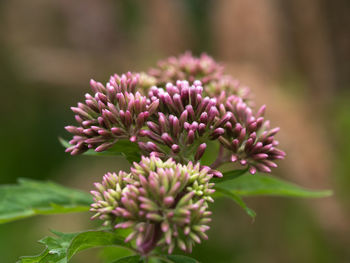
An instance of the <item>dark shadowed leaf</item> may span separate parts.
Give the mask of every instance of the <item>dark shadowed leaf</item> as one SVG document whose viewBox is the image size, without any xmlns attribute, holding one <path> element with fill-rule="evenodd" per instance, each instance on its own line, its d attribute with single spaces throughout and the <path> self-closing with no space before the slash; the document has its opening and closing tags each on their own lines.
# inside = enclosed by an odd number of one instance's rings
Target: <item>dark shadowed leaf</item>
<svg viewBox="0 0 350 263">
<path fill-rule="evenodd" d="M 204 140 L 200 142 L 203 143 L 205 142 L 207 146 L 205 151 L 203 155 L 200 160 L 200 162 L 202 165 L 209 166 L 214 162 L 219 152 L 220 143 L 219 145 L 218 141 L 210 141 L 203 139 Z M 198 143 L 198 145 L 197 148 L 199 145 Z"/>
<path fill-rule="evenodd" d="M 54 183 L 46 181 L 38 181 L 30 179 L 25 179 L 23 178 L 18 180 L 18 184 L 14 185 L 0 185 L 0 223 L 3 223 L 11 221 L 36 215 L 54 214 L 65 213 L 88 211 L 92 202 L 92 198 L 90 194 L 69 188 L 64 187 Z"/>
<path fill-rule="evenodd" d="M 211 179 L 211 182 L 216 183 L 221 183 L 230 180 L 235 179 L 245 174 L 248 170 L 249 169 L 244 169 L 240 170 L 234 170 L 226 172 L 223 173 L 223 177 L 222 178 L 216 177 Z"/>
<path fill-rule="evenodd" d="M 140 149 L 137 144 L 132 142 L 128 140 L 118 140 L 112 147 L 105 151 L 101 152 L 97 152 L 92 149 L 89 150 L 84 153 L 84 155 L 99 156 L 124 156 L 130 163 L 135 162 L 139 162 L 141 158 Z M 61 138 L 59 138 L 60 143 L 66 148 L 68 148 L 71 146 L 68 141 L 65 140 Z"/>
</svg>

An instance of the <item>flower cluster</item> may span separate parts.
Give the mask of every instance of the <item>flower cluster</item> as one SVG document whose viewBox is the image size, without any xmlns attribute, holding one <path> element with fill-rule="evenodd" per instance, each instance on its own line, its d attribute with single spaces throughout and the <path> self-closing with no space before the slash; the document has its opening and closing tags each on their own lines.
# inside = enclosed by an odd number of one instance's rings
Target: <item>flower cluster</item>
<svg viewBox="0 0 350 263">
<path fill-rule="evenodd" d="M 170 58 L 166 61 L 160 63 L 158 70 L 149 71 L 153 77 L 144 73 L 137 74 L 113 75 L 105 86 L 92 80 L 91 85 L 95 95 L 86 94 L 85 103 L 78 103 L 78 107 L 71 107 L 80 126 L 69 126 L 65 128 L 75 136 L 70 142 L 71 146 L 66 150 L 72 154 L 79 154 L 89 149 L 93 149 L 98 152 L 109 149 L 119 140 L 127 139 L 138 144 L 142 154 L 146 156 L 154 155 L 164 160 L 171 158 L 180 163 L 195 162 L 199 161 L 205 153 L 208 141 L 216 141 L 222 145 L 217 161 L 211 165 L 213 169 L 226 162 L 237 162 L 243 166 L 249 166 L 249 170 L 253 175 L 256 171 L 265 172 L 270 172 L 272 167 L 277 167 L 273 160 L 284 159 L 285 153 L 276 148 L 278 142 L 273 138 L 279 128 L 270 129 L 269 124 L 263 117 L 264 107 L 255 114 L 247 101 L 248 92 L 246 88 L 242 88 L 237 81 L 228 76 L 222 74 L 223 70 L 213 59 L 206 55 L 196 58 L 187 53 L 177 58 Z M 186 78 L 190 80 L 176 80 L 176 78 Z M 219 172 L 215 174 L 220 176 Z"/>
<path fill-rule="evenodd" d="M 250 99 L 251 95 L 250 94 L 250 89 L 246 86 L 242 85 L 239 80 L 235 79 L 228 75 L 223 75 L 222 77 L 214 81 L 208 83 L 205 87 L 206 94 L 208 94 L 208 96 L 215 97 L 217 98 L 218 103 L 224 103 L 227 97 L 232 96 L 236 96 L 242 99 L 243 99 L 243 101 L 247 103 L 252 104 L 252 101 Z"/>
<path fill-rule="evenodd" d="M 221 144 L 229 153 L 228 157 L 231 162 L 238 162 L 243 166 L 249 166 L 249 173 L 254 174 L 258 171 L 267 173 L 271 172 L 271 168 L 274 168 L 278 166 L 272 161 L 285 158 L 285 153 L 277 148 L 278 141 L 274 139 L 274 135 L 279 131 L 279 127 L 270 129 L 270 122 L 265 120 L 263 116 L 265 111 L 265 105 L 259 109 L 256 115 L 254 115 L 251 109 L 241 98 L 234 96 L 230 96 L 227 100 L 224 108 L 222 108 L 222 114 L 230 114 L 231 118 L 224 124 L 225 133 L 218 138 Z"/>
<path fill-rule="evenodd" d="M 157 85 L 164 85 L 169 82 L 174 82 L 178 80 L 186 80 L 192 83 L 196 80 L 200 80 L 204 84 L 220 79 L 222 77 L 224 68 L 223 66 L 215 62 L 213 58 L 203 53 L 199 58 L 193 57 L 190 52 L 186 52 L 186 53 L 177 57 L 171 57 L 166 60 L 160 61 L 157 68 L 152 68 L 149 72 L 149 74 L 157 79 Z"/>
<path fill-rule="evenodd" d="M 212 203 L 213 183 L 209 182 L 212 177 L 209 167 L 202 167 L 198 164 L 194 165 L 190 162 L 186 165 L 179 164 L 170 159 L 163 161 L 153 155 L 151 158 L 143 157 L 140 163 L 134 163 L 130 173 L 120 172 L 119 174 L 109 173 L 104 176 L 102 183 L 95 183 L 96 191 L 92 191 L 94 199 L 91 210 L 96 213 L 93 218 L 97 217 L 118 228 L 131 228 L 132 231 L 125 241 L 135 240 L 140 253 L 147 254 L 157 246 L 165 247 L 170 254 L 176 246 L 187 252 L 191 252 L 194 243 L 200 243 L 202 239 L 207 239 L 205 232 L 210 228 L 206 225 L 210 221 L 207 201 Z"/>
<path fill-rule="evenodd" d="M 95 199 L 90 209 L 96 214 L 92 218 L 98 218 L 114 228 L 128 228 L 131 232 L 125 241 L 134 241 L 139 252 L 144 255 L 148 254 L 157 246 L 163 247 L 170 253 L 177 247 L 187 252 L 191 252 L 193 244 L 207 238 L 206 233 L 211 213 L 208 209 L 208 203 L 213 201 L 212 195 L 214 184 L 209 181 L 213 176 L 222 177 L 221 173 L 215 169 L 225 163 L 235 163 L 247 168 L 252 175 L 258 171 L 269 173 L 276 165 L 275 160 L 284 159 L 285 153 L 277 148 L 278 142 L 274 137 L 280 128 L 270 128 L 269 121 L 264 118 L 265 106 L 254 112 L 249 96 L 249 90 L 231 77 L 223 74 L 223 67 L 205 54 L 196 59 L 189 52 L 177 58 L 173 57 L 159 63 L 158 67 L 146 73 L 130 73 L 112 76 L 106 85 L 94 81 L 90 82 L 94 95 L 85 94 L 85 103 L 78 103 L 78 107 L 72 107 L 78 126 L 66 126 L 67 131 L 74 135 L 66 151 L 74 155 L 92 149 L 98 152 L 108 150 L 120 140 L 126 140 L 139 150 L 142 156 L 141 161 L 133 164 L 130 172 L 108 173 L 103 177 L 102 183 L 95 183 L 96 190 L 91 192 Z M 220 149 L 215 160 L 209 167 L 200 165 L 205 152 L 214 150 L 213 145 Z"/>
<path fill-rule="evenodd" d="M 75 135 L 70 142 L 72 146 L 65 150 L 73 155 L 82 153 L 91 148 L 98 152 L 106 150 L 113 146 L 119 139 L 129 139 L 134 142 L 136 141 L 138 134 L 145 123 L 150 116 L 155 113 L 158 106 L 158 101 L 154 100 L 151 104 L 147 104 L 147 98 L 141 94 L 141 88 L 149 83 L 140 80 L 140 75 L 128 73 L 120 76 L 116 74 L 112 76 L 106 86 L 92 80 L 89 82 L 95 95 L 85 94 L 85 103 L 78 103 L 78 107 L 71 107 L 72 111 L 76 114 L 75 117 L 80 126 L 65 126 L 66 130 Z"/>
<path fill-rule="evenodd" d="M 191 87 L 187 81 L 177 81 L 176 84 L 168 83 L 165 88 L 152 87 L 149 92 L 149 98 L 152 103 L 159 102 L 158 112 L 158 116 L 154 115 L 147 123 L 148 130 L 146 130 L 142 133 L 150 139 L 147 143 L 139 142 L 140 148 L 150 154 L 155 154 L 161 157 L 171 157 L 177 161 L 186 162 L 190 160 L 198 161 L 202 156 L 206 148 L 206 140 L 214 140 L 224 133 L 224 129 L 220 125 L 224 123 L 227 117 L 219 118 L 219 112 L 216 99 L 203 96 L 203 88 L 200 81 L 195 81 Z"/>
<path fill-rule="evenodd" d="M 189 51 L 177 57 L 171 57 L 158 63 L 158 67 L 149 70 L 149 75 L 153 76 L 156 80 L 156 85 L 163 86 L 170 82 L 175 84 L 177 80 L 186 80 L 192 83 L 197 80 L 200 80 L 204 88 L 204 94 L 213 97 L 217 97 L 218 101 L 222 102 L 226 96 L 232 95 L 236 95 L 246 100 L 248 100 L 250 96 L 249 88 L 241 85 L 239 81 L 228 75 L 224 75 L 224 68 L 221 64 L 216 63 L 214 59 L 206 54 L 203 54 L 199 57 L 194 57 Z"/>
</svg>

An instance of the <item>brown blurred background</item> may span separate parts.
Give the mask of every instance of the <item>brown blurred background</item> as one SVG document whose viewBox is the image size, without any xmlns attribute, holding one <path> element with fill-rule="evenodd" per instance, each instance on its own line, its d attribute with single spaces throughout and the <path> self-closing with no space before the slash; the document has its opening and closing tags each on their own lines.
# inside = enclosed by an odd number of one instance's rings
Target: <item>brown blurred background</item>
<svg viewBox="0 0 350 263">
<path fill-rule="evenodd" d="M 279 138 L 287 157 L 273 174 L 310 188 L 331 188 L 336 193 L 330 198 L 315 200 L 268 198 L 247 199 L 248 204 L 259 214 L 254 223 L 234 204 L 227 200 L 219 200 L 213 207 L 215 213 L 209 240 L 195 249 L 193 256 L 204 262 L 230 263 L 255 262 L 350 262 L 350 192 L 350 53 L 350 2 L 346 0 L 329 1 L 323 0 L 261 0 L 151 0 L 147 1 L 127 0 L 111 1 L 69 0 L 1 0 L 0 5 L 0 74 L 1 96 L 0 111 L 3 118 L 0 133 L 2 148 L 0 159 L 0 183 L 14 183 L 18 177 L 25 177 L 54 180 L 66 185 L 88 190 L 93 181 L 99 180 L 105 172 L 127 168 L 121 158 L 70 157 L 58 143 L 57 136 L 67 136 L 62 127 L 73 122 L 73 114 L 68 110 L 88 92 L 90 77 L 105 83 L 112 73 L 143 70 L 155 65 L 157 60 L 189 50 L 196 54 L 206 52 L 226 65 L 227 71 L 251 87 L 257 105 L 267 104 L 267 117 L 271 119 L 273 125 L 282 127 Z M 34 218 L 0 226 L 0 263 L 15 262 L 18 256 L 38 253 L 42 247 L 35 241 L 48 234 L 50 228 L 62 231 L 77 231 L 92 228 L 88 213 L 65 216 L 51 216 Z M 99 259 L 100 250 L 92 250 L 79 254 L 72 262 L 111 262 Z"/>
</svg>

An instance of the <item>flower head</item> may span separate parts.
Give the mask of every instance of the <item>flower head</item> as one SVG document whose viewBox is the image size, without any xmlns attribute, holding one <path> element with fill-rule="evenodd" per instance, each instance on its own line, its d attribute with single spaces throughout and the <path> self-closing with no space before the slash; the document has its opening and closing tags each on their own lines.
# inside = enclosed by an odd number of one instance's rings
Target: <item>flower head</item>
<svg viewBox="0 0 350 263">
<path fill-rule="evenodd" d="M 192 164 L 184 165 L 176 163 L 171 159 L 165 161 L 153 156 L 149 158 L 143 157 L 141 163 L 134 163 L 130 174 L 123 173 L 117 174 L 107 174 L 101 184 L 95 184 L 97 191 L 92 191 L 94 198 L 91 211 L 96 212 L 95 217 L 105 220 L 116 228 L 132 228 L 131 234 L 126 238 L 126 242 L 136 239 L 136 245 L 141 253 L 146 254 L 156 246 L 164 246 L 170 254 L 176 246 L 185 251 L 190 252 L 194 243 L 200 243 L 202 238 L 207 239 L 205 232 L 210 228 L 206 225 L 210 220 L 207 202 L 213 202 L 211 195 L 214 191 L 212 188 L 214 184 L 208 181 L 214 176 L 210 173 L 210 168 Z"/>
<path fill-rule="evenodd" d="M 249 170 L 251 174 L 255 174 L 257 171 L 270 173 L 272 168 L 277 167 L 274 161 L 285 157 L 285 153 L 277 148 L 278 142 L 274 137 L 279 130 L 279 128 L 270 129 L 270 122 L 264 119 L 265 106 L 263 106 L 259 109 L 257 114 L 254 115 L 252 109 L 240 98 L 235 96 L 231 96 L 227 99 L 225 107 L 221 109 L 222 114 L 227 114 L 226 111 L 232 113 L 229 121 L 224 124 L 225 133 L 218 138 L 220 142 L 231 154 L 230 158 L 231 162 L 238 162 L 243 166 L 249 166 Z"/>
<path fill-rule="evenodd" d="M 215 62 L 212 58 L 204 54 L 197 58 L 188 53 L 177 57 L 173 57 L 159 63 L 158 67 L 146 73 L 130 73 L 111 76 L 106 86 L 92 80 L 90 84 L 94 95 L 85 94 L 85 102 L 71 108 L 75 115 L 78 126 L 67 126 L 66 130 L 74 135 L 66 151 L 74 155 L 93 149 L 98 152 L 108 150 L 120 140 L 129 140 L 139 146 L 142 157 L 139 163 L 134 162 L 129 172 L 107 173 L 103 178 L 101 183 L 95 183 L 95 190 L 91 191 L 94 201 L 90 210 L 95 213 L 92 219 L 98 218 L 104 221 L 104 225 L 114 228 L 127 228 L 131 230 L 125 241 L 135 243 L 140 254 L 147 255 L 158 245 L 171 253 L 177 247 L 186 252 L 191 252 L 193 245 L 208 237 L 206 233 L 211 213 L 208 208 L 208 204 L 213 201 L 214 184 L 209 181 L 214 176 L 223 176 L 219 171 L 213 170 L 227 162 L 237 163 L 248 168 L 250 173 L 269 172 L 277 166 L 274 161 L 285 157 L 285 153 L 277 148 L 279 142 L 274 138 L 279 128 L 270 129 L 270 123 L 264 117 L 265 105 L 254 114 L 249 99 L 249 90 L 231 77 L 223 74 L 223 67 Z M 209 167 L 201 165 L 200 161 L 207 149 L 214 145 L 219 147 L 217 158 Z"/>
<path fill-rule="evenodd" d="M 103 178 L 102 183 L 95 183 L 94 185 L 96 189 L 90 192 L 94 197 L 94 202 L 91 206 L 91 211 L 96 212 L 92 219 L 98 218 L 105 221 L 105 225 L 109 225 L 115 221 L 116 217 L 113 211 L 119 204 L 121 202 L 122 192 L 128 183 L 133 183 L 132 175 L 120 170 L 119 174 L 113 173 L 107 173 Z"/>
<path fill-rule="evenodd" d="M 74 155 L 81 153 L 91 148 L 98 152 L 103 151 L 113 146 L 119 139 L 128 139 L 134 142 L 137 138 L 142 127 L 149 117 L 154 114 L 158 106 L 158 101 L 154 100 L 151 104 L 147 104 L 147 98 L 137 90 L 142 85 L 139 74 L 129 73 L 125 75 L 116 75 L 112 76 L 106 86 L 92 80 L 90 83 L 95 95 L 85 94 L 85 103 L 78 103 L 78 107 L 71 107 L 72 111 L 77 115 L 75 117 L 80 126 L 67 126 L 66 130 L 75 135 L 69 143 L 73 145 L 67 151 Z"/>
<path fill-rule="evenodd" d="M 223 75 L 222 77 L 216 80 L 214 80 L 208 83 L 205 87 L 205 91 L 208 96 L 217 98 L 218 103 L 225 103 L 226 99 L 230 96 L 234 95 L 239 97 L 243 99 L 243 101 L 247 103 L 252 104 L 251 100 L 250 99 L 251 95 L 250 94 L 250 89 L 246 86 L 242 85 L 239 80 L 235 79 L 228 75 Z"/>
<path fill-rule="evenodd" d="M 149 119 L 147 123 L 148 130 L 144 130 L 141 134 L 146 136 L 151 141 L 145 142 L 139 142 L 139 147 L 149 154 L 151 153 L 166 159 L 171 157 L 176 160 L 184 162 L 192 160 L 196 161 L 200 159 L 204 153 L 206 146 L 205 141 L 216 139 L 224 133 L 224 129 L 219 125 L 228 117 L 219 118 L 219 112 L 216 98 L 203 97 L 203 88 L 200 81 L 195 81 L 192 86 L 186 81 L 177 81 L 176 84 L 167 83 L 165 91 L 163 88 L 152 87 L 149 92 L 148 96 L 151 102 L 155 101 L 159 101 L 158 114 Z"/>
<path fill-rule="evenodd" d="M 224 102 L 225 98 L 231 95 L 235 95 L 240 97 L 246 101 L 248 101 L 250 96 L 250 90 L 246 86 L 242 86 L 239 81 L 227 75 L 223 75 L 224 67 L 216 62 L 213 58 L 204 53 L 197 57 L 192 56 L 191 52 L 187 52 L 177 57 L 171 57 L 158 63 L 158 67 L 150 70 L 149 74 L 155 78 L 157 87 L 158 86 L 164 87 L 168 83 L 175 83 L 179 80 L 185 80 L 192 84 L 196 80 L 200 80 L 204 89 L 203 94 L 210 97 L 216 97 L 218 103 Z"/>
<path fill-rule="evenodd" d="M 216 63 L 214 59 L 206 54 L 201 54 L 199 58 L 192 56 L 191 52 L 187 52 L 177 57 L 169 57 L 168 59 L 158 62 L 158 67 L 150 70 L 149 74 L 156 78 L 158 85 L 164 85 L 169 82 L 173 82 L 174 83 L 178 80 L 186 80 L 192 83 L 196 80 L 200 80 L 204 84 L 206 84 L 221 77 L 223 73 L 223 66 Z"/>
</svg>

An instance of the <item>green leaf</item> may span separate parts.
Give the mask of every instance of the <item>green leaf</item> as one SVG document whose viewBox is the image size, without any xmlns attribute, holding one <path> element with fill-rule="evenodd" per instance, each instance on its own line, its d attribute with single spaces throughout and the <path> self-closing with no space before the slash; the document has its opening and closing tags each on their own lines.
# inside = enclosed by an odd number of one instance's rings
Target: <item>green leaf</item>
<svg viewBox="0 0 350 263">
<path fill-rule="evenodd" d="M 68 148 L 72 146 L 68 141 L 60 137 L 58 137 L 58 139 L 62 146 L 67 149 Z"/>
<path fill-rule="evenodd" d="M 220 189 L 217 189 L 223 194 L 228 197 L 230 198 L 242 208 L 243 208 L 248 215 L 252 218 L 254 219 L 256 216 L 256 215 L 255 211 L 249 208 L 241 198 L 237 195 L 227 190 L 218 188 Z"/>
<path fill-rule="evenodd" d="M 137 263 L 142 262 L 142 260 L 140 256 L 138 255 L 133 255 L 135 256 L 130 256 L 121 258 L 113 262 L 114 263 Z"/>
<path fill-rule="evenodd" d="M 90 248 L 96 247 L 109 246 L 118 246 L 130 249 L 132 249 L 132 247 L 124 242 L 125 237 L 118 235 L 114 233 L 103 231 L 89 231 L 83 232 L 78 234 L 71 242 L 69 247 L 67 251 L 67 257 L 69 260 L 72 256 L 80 251 Z"/>
<path fill-rule="evenodd" d="M 51 182 L 44 182 L 23 178 L 18 180 L 18 184 L 14 185 L 0 185 L 0 223 L 8 222 L 23 218 L 30 217 L 36 215 L 67 213 L 88 211 L 92 202 L 92 198 L 90 194 L 55 184 Z"/>
<path fill-rule="evenodd" d="M 221 183 L 225 181 L 231 180 L 239 177 L 245 174 L 248 170 L 249 169 L 240 169 L 236 170 L 233 170 L 226 172 L 223 173 L 223 177 L 220 177 L 222 178 L 216 177 L 211 179 L 211 182 L 216 183 Z"/>
<path fill-rule="evenodd" d="M 198 263 L 198 261 L 192 258 L 186 256 L 180 255 L 166 255 L 165 257 L 168 261 L 166 262 L 179 263 Z"/>
<path fill-rule="evenodd" d="M 303 188 L 292 183 L 287 182 L 280 179 L 275 178 L 269 175 L 244 175 L 232 180 L 222 182 L 215 185 L 216 190 L 226 195 L 228 192 L 240 196 L 257 196 L 262 195 L 273 196 L 294 197 L 317 198 L 330 196 L 332 193 L 332 191 L 326 190 L 311 190 Z"/>
<path fill-rule="evenodd" d="M 52 231 L 57 237 L 46 237 L 38 242 L 46 246 L 44 250 L 40 255 L 34 256 L 26 256 L 19 259 L 18 263 L 68 263 L 72 256 L 81 251 L 86 249 L 99 247 L 106 246 L 118 246 L 126 248 L 132 250 L 131 246 L 124 243 L 124 237 L 121 237 L 119 234 L 105 231 L 88 231 L 77 233 L 72 233 L 66 234 L 54 231 Z"/>
<path fill-rule="evenodd" d="M 78 233 L 71 233 L 67 234 L 52 231 L 57 237 L 46 237 L 38 242 L 46 246 L 43 252 L 36 256 L 27 256 L 21 257 L 17 263 L 67 263 L 66 252 L 72 239 L 78 235 Z"/>
<path fill-rule="evenodd" d="M 205 151 L 203 155 L 200 160 L 201 165 L 209 166 L 214 162 L 217 157 L 219 153 L 219 149 L 220 145 L 217 140 L 209 140 L 202 139 L 204 140 L 199 143 L 203 143 L 205 142 L 207 146 Z M 197 148 L 199 146 L 198 144 Z"/>
<path fill-rule="evenodd" d="M 98 258 L 100 258 L 101 262 L 102 263 L 111 263 L 120 258 L 130 256 L 134 254 L 134 251 L 129 250 L 122 247 L 112 246 L 105 246 L 107 247 L 103 247 L 98 253 Z M 128 235 L 123 235 L 126 236 Z"/>
<path fill-rule="evenodd" d="M 84 155 L 99 156 L 124 156 L 130 163 L 135 162 L 139 162 L 141 158 L 140 149 L 137 144 L 138 143 L 134 143 L 129 140 L 118 140 L 112 147 L 105 151 L 101 152 L 97 152 L 92 149 L 89 150 L 84 153 Z M 66 148 L 68 148 L 72 146 L 69 142 L 61 138 L 59 138 L 60 143 Z"/>
</svg>

